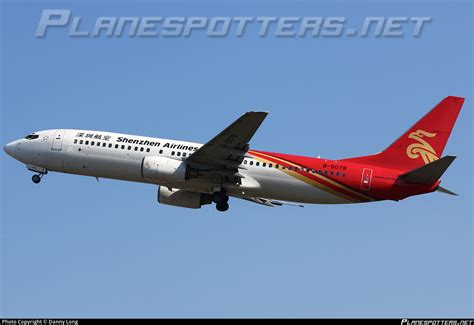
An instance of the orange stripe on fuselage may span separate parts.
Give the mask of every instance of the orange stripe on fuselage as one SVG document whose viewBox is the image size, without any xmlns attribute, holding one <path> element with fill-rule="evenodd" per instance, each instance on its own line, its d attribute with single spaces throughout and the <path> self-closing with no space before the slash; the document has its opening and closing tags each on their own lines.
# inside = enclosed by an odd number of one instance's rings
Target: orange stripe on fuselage
<svg viewBox="0 0 474 325">
<path fill-rule="evenodd" d="M 335 195 L 354 202 L 362 202 L 373 201 L 374 199 L 356 191 L 348 187 L 320 174 L 304 173 L 304 172 L 285 169 L 283 172 L 308 184 Z M 309 169 L 315 169 L 301 164 L 297 164 L 282 158 L 265 153 L 257 152 L 250 149 L 249 153 L 261 159 L 267 160 L 273 163 L 283 165 Z"/>
</svg>

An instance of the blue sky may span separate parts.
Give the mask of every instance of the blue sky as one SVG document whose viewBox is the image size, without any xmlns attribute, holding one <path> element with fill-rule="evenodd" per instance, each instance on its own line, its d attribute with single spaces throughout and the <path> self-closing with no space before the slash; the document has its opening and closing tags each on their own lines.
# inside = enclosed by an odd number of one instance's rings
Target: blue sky
<svg viewBox="0 0 474 325">
<path fill-rule="evenodd" d="M 1 137 L 4 144 L 36 130 L 59 128 L 93 129 L 205 142 L 244 112 L 256 108 L 271 112 L 250 144 L 257 149 L 303 155 L 336 158 L 364 155 L 382 150 L 446 95 L 455 95 L 467 98 L 444 154 L 459 156 L 444 177 L 443 186 L 461 194 L 457 198 L 437 193 L 395 202 L 382 202 L 358 205 L 267 208 L 232 199 L 229 213 L 221 214 L 209 205 L 199 210 L 180 209 L 157 204 L 155 186 L 51 173 L 38 185 L 33 184 L 27 168 L 2 153 L 1 229 L 1 317 L 204 317 L 260 316 L 277 317 L 473 317 L 472 164 L 472 4 L 468 2 L 384 2 L 325 2 L 318 4 L 307 1 L 181 2 L 2 1 Z M 367 16 L 433 16 L 420 37 L 384 38 L 259 38 L 255 31 L 243 37 L 207 38 L 201 32 L 188 38 L 67 38 L 67 29 L 51 29 L 43 40 L 33 37 L 43 9 L 69 9 L 84 20 L 85 28 L 99 16 L 345 16 L 356 25 Z"/>
</svg>

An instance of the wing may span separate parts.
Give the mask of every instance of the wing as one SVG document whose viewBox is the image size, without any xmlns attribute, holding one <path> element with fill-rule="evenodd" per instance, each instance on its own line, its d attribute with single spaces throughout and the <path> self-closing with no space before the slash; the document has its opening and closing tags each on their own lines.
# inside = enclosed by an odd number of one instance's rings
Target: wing
<svg viewBox="0 0 474 325">
<path fill-rule="evenodd" d="M 249 198 L 242 198 L 242 199 L 259 204 L 271 207 L 286 205 L 292 206 L 303 207 L 305 207 L 303 205 L 290 203 L 282 201 L 275 200 L 257 197 L 253 197 Z"/>
<path fill-rule="evenodd" d="M 224 176 L 232 176 L 239 179 L 243 176 L 238 173 L 238 169 L 249 148 L 249 142 L 267 115 L 267 112 L 247 112 L 235 121 L 211 140 L 205 144 L 190 156 L 185 161 L 196 169 L 204 169 L 215 172 Z"/>
</svg>

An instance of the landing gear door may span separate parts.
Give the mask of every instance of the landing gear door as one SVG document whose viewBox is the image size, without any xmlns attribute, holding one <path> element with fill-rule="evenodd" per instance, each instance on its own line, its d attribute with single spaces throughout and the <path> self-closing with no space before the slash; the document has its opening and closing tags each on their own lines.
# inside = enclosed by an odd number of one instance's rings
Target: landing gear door
<svg viewBox="0 0 474 325">
<path fill-rule="evenodd" d="M 57 131 L 54 137 L 52 144 L 51 150 L 57 151 L 61 151 L 62 149 L 62 145 L 65 132 L 60 130 L 61 131 Z"/>
<path fill-rule="evenodd" d="M 370 190 L 372 174 L 373 170 L 372 169 L 364 168 L 362 174 L 361 185 L 361 189 L 366 191 Z"/>
</svg>

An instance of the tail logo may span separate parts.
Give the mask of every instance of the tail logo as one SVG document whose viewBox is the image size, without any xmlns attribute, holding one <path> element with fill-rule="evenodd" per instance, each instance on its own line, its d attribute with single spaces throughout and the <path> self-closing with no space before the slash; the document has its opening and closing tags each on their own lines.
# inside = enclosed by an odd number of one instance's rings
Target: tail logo
<svg viewBox="0 0 474 325">
<path fill-rule="evenodd" d="M 431 138 L 435 137 L 437 133 L 430 133 L 423 130 L 418 130 L 409 134 L 408 138 L 416 140 L 418 142 L 410 144 L 407 148 L 406 152 L 409 158 L 414 159 L 421 157 L 426 165 L 427 164 L 436 160 L 439 159 L 435 151 L 431 145 L 424 139 L 424 137 Z"/>
</svg>

